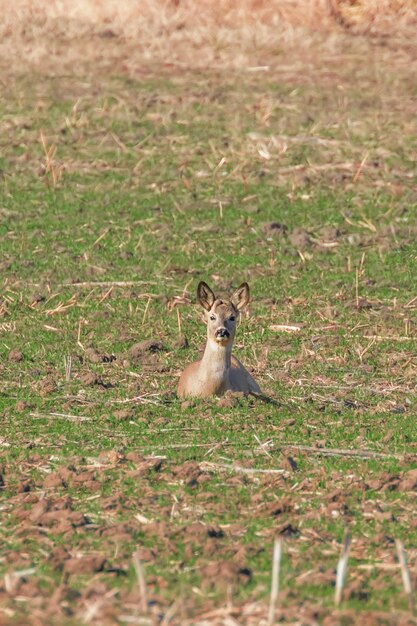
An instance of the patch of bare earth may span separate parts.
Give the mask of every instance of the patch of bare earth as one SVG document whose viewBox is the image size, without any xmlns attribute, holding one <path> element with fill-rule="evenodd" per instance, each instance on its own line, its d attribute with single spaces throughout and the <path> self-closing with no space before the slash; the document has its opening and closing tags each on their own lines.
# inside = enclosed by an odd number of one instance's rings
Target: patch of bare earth
<svg viewBox="0 0 417 626">
<path fill-rule="evenodd" d="M 298 464 L 292 457 L 282 474 L 252 471 L 250 461 L 243 467 L 193 461 L 177 464 L 131 452 L 126 455 L 114 450 L 90 459 L 75 457 L 63 465 L 35 456 L 23 462 L 3 467 L 1 488 L 9 494 L 2 504 L 3 526 L 2 566 L 6 573 L 0 581 L 0 623 L 24 618 L 29 625 L 56 623 L 58 619 L 96 624 L 132 623 L 153 624 L 163 620 L 172 624 L 241 624 L 251 626 L 267 623 L 269 583 L 256 570 L 260 559 L 269 558 L 274 536 L 284 539 L 285 559 L 291 570 L 284 575 L 276 619 L 285 624 L 302 619 L 302 624 L 356 624 L 357 615 L 353 611 L 335 610 L 312 597 L 299 605 L 297 594 L 306 584 L 332 590 L 340 547 L 322 521 L 343 518 L 353 528 L 357 517 L 373 518 L 377 528 L 376 538 L 354 537 L 351 552 L 352 564 L 344 597 L 362 599 L 373 590 L 387 588 L 387 574 L 400 578 L 393 535 L 386 525 L 408 517 L 417 488 L 416 470 L 400 471 L 396 476 L 385 473 L 365 482 L 360 474 L 334 472 L 324 477 L 321 468 L 312 469 L 309 477 L 297 483 Z M 410 612 L 361 612 L 361 623 L 409 626 L 417 623 Z M 227 519 L 223 501 L 216 496 L 216 488 L 200 491 L 201 482 L 217 484 L 219 474 L 222 478 L 222 490 L 228 494 L 229 509 L 234 511 L 234 521 Z M 181 579 L 193 574 L 193 592 L 173 596 L 173 589 Z M 386 489 L 407 496 L 390 508 L 378 495 Z M 253 596 L 243 604 L 239 599 L 239 590 L 255 584 Z M 256 520 L 262 521 L 262 530 L 249 537 L 247 533 Z M 316 554 L 314 569 L 305 570 L 305 561 Z M 318 509 L 315 497 L 321 490 L 326 493 Z M 414 560 L 411 554 L 410 567 L 414 578 Z M 286 453 L 277 461 L 285 466 Z M 364 499 L 364 493 L 372 493 L 372 498 Z M 135 489 L 128 488 L 135 480 Z"/>
</svg>

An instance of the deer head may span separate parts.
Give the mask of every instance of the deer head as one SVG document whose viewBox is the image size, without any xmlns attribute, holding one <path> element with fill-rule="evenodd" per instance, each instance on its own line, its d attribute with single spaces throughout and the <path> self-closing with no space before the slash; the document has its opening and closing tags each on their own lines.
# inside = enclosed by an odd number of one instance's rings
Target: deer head
<svg viewBox="0 0 417 626">
<path fill-rule="evenodd" d="M 235 336 L 236 324 L 240 310 L 244 308 L 248 303 L 250 299 L 249 285 L 246 282 L 241 284 L 229 298 L 217 298 L 214 293 L 205 282 L 200 282 L 197 289 L 197 295 L 199 303 L 203 307 L 207 324 L 207 334 L 209 340 L 220 346 L 232 345 Z"/>
</svg>

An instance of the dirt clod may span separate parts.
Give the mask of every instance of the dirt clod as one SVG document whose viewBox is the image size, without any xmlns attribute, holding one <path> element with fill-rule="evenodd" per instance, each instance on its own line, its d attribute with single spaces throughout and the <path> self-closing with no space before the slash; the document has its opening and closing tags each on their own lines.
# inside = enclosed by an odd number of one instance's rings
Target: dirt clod
<svg viewBox="0 0 417 626">
<path fill-rule="evenodd" d="M 149 340 L 145 340 L 141 342 L 135 344 L 128 349 L 127 355 L 134 359 L 138 358 L 147 352 L 154 353 L 165 350 L 162 343 L 156 340 L 151 339 Z"/>
<path fill-rule="evenodd" d="M 230 396 L 225 396 L 221 397 L 217 400 L 217 404 L 219 408 L 232 408 L 237 405 L 236 404 L 236 399 L 233 397 L 229 395 Z"/>
<path fill-rule="evenodd" d="M 121 409 L 113 411 L 113 416 L 118 420 L 122 421 L 126 421 L 132 419 L 133 415 L 133 411 L 129 409 Z"/>
<path fill-rule="evenodd" d="M 398 486 L 400 482 L 400 478 L 398 475 L 394 475 L 384 472 L 379 477 L 374 479 L 370 479 L 366 481 L 366 488 L 368 489 L 377 491 L 382 490 L 392 491 L 397 490 Z"/>
<path fill-rule="evenodd" d="M 74 557 L 67 560 L 64 566 L 64 571 L 68 574 L 89 574 L 103 571 L 104 567 L 106 563 L 106 558 L 101 555 L 91 555 L 87 556 L 83 556 L 79 558 Z"/>
<path fill-rule="evenodd" d="M 24 357 L 22 351 L 18 349 L 14 349 L 9 352 L 8 359 L 11 362 L 20 362 L 22 361 Z"/>
<path fill-rule="evenodd" d="M 270 506 L 270 512 L 273 517 L 277 517 L 283 514 L 293 511 L 294 507 L 292 503 L 289 499 L 284 499 L 277 502 L 273 502 Z"/>
<path fill-rule="evenodd" d="M 298 465 L 294 458 L 289 455 L 284 457 L 284 460 L 282 464 L 283 468 L 284 469 L 288 469 L 294 472 L 298 471 Z"/>
<path fill-rule="evenodd" d="M 179 349 L 184 349 L 188 348 L 189 344 L 188 340 L 184 335 L 180 335 L 177 340 L 173 343 L 174 348 Z"/>
<path fill-rule="evenodd" d="M 322 240 L 329 241 L 334 241 L 340 238 L 341 234 L 341 231 L 336 227 L 329 225 L 325 226 L 324 226 L 319 229 L 318 234 Z"/>
<path fill-rule="evenodd" d="M 174 475 L 181 480 L 188 486 L 196 486 L 203 472 L 202 471 L 198 462 L 192 461 L 188 461 L 179 466 L 174 466 L 171 468 Z"/>
<path fill-rule="evenodd" d="M 417 469 L 413 469 L 403 474 L 398 486 L 399 491 L 417 491 Z"/>
<path fill-rule="evenodd" d="M 114 355 L 100 352 L 94 348 L 91 347 L 85 350 L 85 355 L 90 362 L 95 363 L 109 363 L 115 360 L 116 358 Z"/>
<path fill-rule="evenodd" d="M 269 222 L 264 224 L 264 232 L 267 237 L 271 237 L 272 236 L 277 237 L 281 237 L 286 234 L 288 230 L 287 226 L 278 222 Z"/>
<path fill-rule="evenodd" d="M 163 461 L 162 459 L 145 459 L 136 453 L 135 452 L 131 452 L 126 455 L 126 459 L 130 462 L 135 464 L 135 469 L 126 471 L 126 475 L 134 479 L 140 478 L 144 476 L 152 475 L 154 472 L 158 472 L 162 469 Z"/>
<path fill-rule="evenodd" d="M 66 483 L 58 473 L 52 472 L 52 473 L 48 475 L 45 479 L 43 484 L 44 488 L 49 489 L 62 487 L 66 487 Z"/>
<path fill-rule="evenodd" d="M 288 238 L 290 242 L 295 248 L 299 250 L 303 250 L 311 246 L 312 242 L 310 234 L 306 230 L 302 228 L 296 228 L 289 234 Z"/>
<path fill-rule="evenodd" d="M 45 513 L 49 510 L 51 505 L 50 501 L 46 499 L 42 499 L 34 506 L 31 511 L 29 516 L 29 520 L 33 523 L 39 522 Z"/>
<path fill-rule="evenodd" d="M 99 376 L 94 372 L 90 371 L 82 375 L 80 378 L 81 383 L 86 386 L 90 386 L 99 385 L 101 381 L 100 380 Z"/>
<path fill-rule="evenodd" d="M 297 537 L 301 534 L 300 533 L 299 529 L 291 523 L 287 522 L 278 527 L 276 531 L 277 535 L 290 538 L 291 537 Z"/>
<path fill-rule="evenodd" d="M 202 573 L 203 585 L 206 587 L 211 587 L 224 586 L 225 583 L 234 584 L 246 584 L 250 582 L 252 578 L 252 571 L 246 567 L 242 567 L 231 561 L 218 561 L 211 563 L 202 569 L 201 575 Z"/>
<path fill-rule="evenodd" d="M 40 382 L 39 387 L 39 393 L 41 396 L 45 396 L 50 394 L 54 392 L 56 389 L 56 384 L 54 380 L 49 376 L 47 376 Z"/>
</svg>

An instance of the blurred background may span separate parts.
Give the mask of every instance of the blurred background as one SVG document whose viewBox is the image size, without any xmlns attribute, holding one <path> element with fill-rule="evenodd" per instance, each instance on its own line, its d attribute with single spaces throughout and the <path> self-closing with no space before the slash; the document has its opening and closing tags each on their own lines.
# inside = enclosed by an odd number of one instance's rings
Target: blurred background
<svg viewBox="0 0 417 626">
<path fill-rule="evenodd" d="M 141 71 L 143 64 L 158 63 L 191 67 L 233 67 L 252 66 L 285 60 L 290 65 L 317 45 L 325 53 L 346 52 L 348 47 L 361 48 L 369 42 L 378 47 L 388 47 L 391 54 L 400 48 L 414 56 L 417 19 L 417 4 L 415 0 L 126 0 L 58 0 L 47 2 L 20 0 L 13 2 L 0 0 L 0 61 L 3 70 L 20 71 L 29 69 L 44 72 L 80 72 L 86 63 L 93 62 L 134 74 Z"/>
</svg>

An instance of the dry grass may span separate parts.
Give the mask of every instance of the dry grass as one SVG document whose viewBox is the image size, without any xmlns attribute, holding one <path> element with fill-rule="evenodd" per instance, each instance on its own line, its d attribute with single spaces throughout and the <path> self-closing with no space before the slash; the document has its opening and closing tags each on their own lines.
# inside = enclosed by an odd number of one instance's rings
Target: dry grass
<svg viewBox="0 0 417 626">
<path fill-rule="evenodd" d="M 417 0 L 221 0 L 197 2 L 190 0 L 125 0 L 122 4 L 116 0 L 65 0 L 43 3 L 32 0 L 19 0 L 13 3 L 0 0 L 1 21 L 0 28 L 0 64 L 5 68 L 19 71 L 30 66 L 38 71 L 60 73 L 82 69 L 86 61 L 114 67 L 115 62 L 126 70 L 137 73 L 146 65 L 157 63 L 185 65 L 189 67 L 254 67 L 280 56 L 304 51 L 316 40 L 324 41 L 331 51 L 345 50 L 353 34 L 366 34 L 374 38 L 392 41 L 395 47 L 407 45 L 416 37 Z"/>
<path fill-rule="evenodd" d="M 0 624 L 155 624 L 180 626 L 266 626 L 270 598 L 269 623 L 417 625 L 411 613 L 417 562 L 415 516 L 415 448 L 417 298 L 412 273 L 415 250 L 415 66 L 411 44 L 414 5 L 404 5 L 399 19 L 393 20 L 394 5 L 327 4 L 308 0 L 228 3 L 100 1 L 1 2 L 0 60 L 3 70 L 0 166 L 3 173 L 1 281 L 0 486 L 3 552 L 0 562 Z M 239 401 L 230 408 L 210 404 L 182 406 L 172 396 L 180 370 L 193 359 L 203 335 L 192 301 L 197 279 L 211 277 L 221 289 L 244 272 L 253 287 L 252 323 L 243 319 L 238 349 L 262 385 L 280 404 Z M 335 571 L 345 526 L 352 534 L 351 557 L 339 609 L 333 606 Z M 12 79 L 10 72 L 30 69 L 59 76 Z M 141 353 L 131 348 L 148 338 L 165 348 Z M 205 69 L 267 66 L 272 71 L 220 72 Z M 384 26 L 390 18 L 398 30 L 384 41 Z M 270 548 L 277 537 L 272 579 Z M 279 569 L 278 541 L 286 539 Z"/>
</svg>

